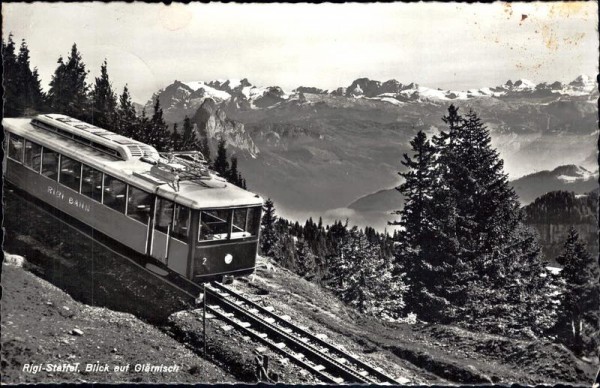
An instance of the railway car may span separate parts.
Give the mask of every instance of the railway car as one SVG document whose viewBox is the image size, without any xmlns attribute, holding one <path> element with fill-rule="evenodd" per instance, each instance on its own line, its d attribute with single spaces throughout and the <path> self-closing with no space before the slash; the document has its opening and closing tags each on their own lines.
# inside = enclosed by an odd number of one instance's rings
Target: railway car
<svg viewBox="0 0 600 388">
<path fill-rule="evenodd" d="M 7 150 L 4 158 L 3 171 L 6 181 L 31 196 L 87 225 L 111 239 L 150 259 L 158 266 L 198 283 L 230 276 L 242 276 L 253 272 L 256 262 L 263 200 L 259 196 L 231 184 L 208 169 L 200 152 L 161 153 L 148 145 L 67 116 L 56 114 L 45 114 L 29 118 L 8 118 L 3 120 Z"/>
</svg>

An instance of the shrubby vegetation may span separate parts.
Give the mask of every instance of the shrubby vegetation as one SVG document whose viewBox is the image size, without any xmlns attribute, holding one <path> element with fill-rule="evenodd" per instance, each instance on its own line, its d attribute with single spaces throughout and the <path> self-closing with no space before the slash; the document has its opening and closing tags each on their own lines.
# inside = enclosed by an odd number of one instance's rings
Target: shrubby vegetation
<svg viewBox="0 0 600 388">
<path fill-rule="evenodd" d="M 394 271 L 392 250 L 393 242 L 390 236 L 378 233 L 370 227 L 360 231 L 357 227 L 348 228 L 347 224 L 337 220 L 332 226 L 324 225 L 320 219 L 317 224 L 311 218 L 301 225 L 297 222 L 293 223 L 276 216 L 273 202 L 269 199 L 265 202 L 262 223 L 261 243 L 260 250 L 263 255 L 273 258 L 283 266 L 308 280 L 312 281 L 330 290 L 346 303 L 367 314 L 388 318 L 400 318 L 404 304 L 403 299 L 405 288 L 401 275 Z"/>
</svg>

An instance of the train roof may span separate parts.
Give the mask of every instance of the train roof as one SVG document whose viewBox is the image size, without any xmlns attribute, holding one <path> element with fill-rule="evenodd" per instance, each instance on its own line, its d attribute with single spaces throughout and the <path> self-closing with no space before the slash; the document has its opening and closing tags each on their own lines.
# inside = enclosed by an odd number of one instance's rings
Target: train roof
<svg viewBox="0 0 600 388">
<path fill-rule="evenodd" d="M 262 205 L 263 201 L 261 197 L 227 182 L 222 178 L 212 173 L 206 179 L 196 180 L 188 180 L 182 175 L 179 192 L 175 190 L 171 182 L 158 174 L 154 165 L 138 158 L 131 158 L 127 160 L 105 153 L 86 145 L 48 130 L 42 129 L 32 125 L 32 118 L 5 118 L 2 122 L 5 130 L 50 148 L 68 157 L 81 161 L 90 166 L 144 190 L 151 192 L 182 205 L 195 209 L 214 208 L 224 208 L 242 206 Z"/>
</svg>

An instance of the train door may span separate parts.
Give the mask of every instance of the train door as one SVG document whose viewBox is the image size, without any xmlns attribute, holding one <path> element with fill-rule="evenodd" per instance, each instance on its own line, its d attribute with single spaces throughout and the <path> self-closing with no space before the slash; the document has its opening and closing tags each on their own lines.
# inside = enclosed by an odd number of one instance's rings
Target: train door
<svg viewBox="0 0 600 388">
<path fill-rule="evenodd" d="M 187 207 L 181 206 L 163 198 L 157 197 L 156 201 L 156 213 L 150 255 L 163 263 L 173 270 L 185 276 L 187 271 L 189 247 L 187 242 L 190 225 L 190 211 Z"/>
<path fill-rule="evenodd" d="M 151 256 L 168 265 L 169 249 L 169 239 L 173 222 L 174 202 L 158 197 L 156 198 L 155 215 L 155 220 L 153 230 L 152 242 L 150 252 Z"/>
</svg>

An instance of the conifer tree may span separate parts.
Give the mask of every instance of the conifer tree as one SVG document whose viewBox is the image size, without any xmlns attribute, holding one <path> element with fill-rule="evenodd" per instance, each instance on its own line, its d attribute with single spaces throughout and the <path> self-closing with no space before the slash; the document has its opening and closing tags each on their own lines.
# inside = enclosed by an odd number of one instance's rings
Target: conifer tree
<svg viewBox="0 0 600 388">
<path fill-rule="evenodd" d="M 398 173 L 406 180 L 397 188 L 405 197 L 405 204 L 402 210 L 397 212 L 401 217 L 398 224 L 402 226 L 405 231 L 404 235 L 405 243 L 410 245 L 412 249 L 417 249 L 422 242 L 422 234 L 431 222 L 431 201 L 436 185 L 435 156 L 436 150 L 430 143 L 424 132 L 420 131 L 410 143 L 414 152 L 414 156 L 403 155 L 404 159 L 401 163 L 408 168 L 408 172 Z"/>
<path fill-rule="evenodd" d="M 519 330 L 519 322 L 538 331 L 549 325 L 542 313 L 546 304 L 543 293 L 546 289 L 539 248 L 532 234 L 524 225 L 517 198 L 503 171 L 503 162 L 492 147 L 489 132 L 475 113 L 470 112 L 463 118 L 458 113 L 458 108 L 451 105 L 443 120 L 450 128 L 434 138 L 434 149 L 427 147 L 424 136 L 418 134 L 413 143 L 415 158 L 405 158 L 404 164 L 410 169 L 404 176 L 406 180 L 401 188 L 407 198 L 406 207 L 400 212 L 405 230 L 399 233 L 400 248 L 399 253 L 405 266 L 411 291 L 407 295 L 408 308 L 427 320 L 478 323 L 486 322 L 498 330 L 510 329 Z M 425 168 L 418 163 L 420 153 L 427 154 Z M 425 203 L 420 201 L 419 193 L 424 193 Z"/>
<path fill-rule="evenodd" d="M 275 209 L 273 201 L 269 198 L 265 202 L 263 206 L 263 214 L 261 222 L 262 228 L 260 242 L 260 249 L 263 255 L 270 257 L 273 257 L 274 253 L 273 251 L 277 242 L 277 236 L 275 226 L 278 217 L 275 214 Z"/>
<path fill-rule="evenodd" d="M 42 91 L 39 76 L 36 68 L 32 71 L 30 67 L 30 61 L 29 50 L 24 39 L 23 38 L 17 59 L 17 88 L 19 92 L 18 98 L 19 110 L 25 115 L 29 115 L 37 113 L 44 109 L 44 94 Z"/>
<path fill-rule="evenodd" d="M 135 122 L 135 124 L 132 129 L 132 138 L 141 142 L 152 145 L 149 142 L 150 139 L 149 134 L 149 128 L 151 128 L 151 123 L 147 116 L 145 108 L 143 108 L 141 113 L 139 117 Z"/>
<path fill-rule="evenodd" d="M 189 117 L 185 116 L 183 124 L 183 128 L 182 143 L 181 149 L 190 151 L 190 150 L 202 152 L 204 157 L 208 162 L 208 155 L 203 153 L 201 149 L 201 145 L 198 139 L 194 130 L 193 125 Z"/>
<path fill-rule="evenodd" d="M 561 255 L 557 258 L 557 262 L 564 267 L 560 274 L 565 283 L 565 289 L 561 297 L 561 315 L 566 325 L 570 326 L 568 331 L 571 335 L 568 342 L 577 355 L 581 354 L 585 350 L 594 349 L 598 344 L 597 336 L 599 328 L 600 313 L 598 308 L 600 304 L 600 287 L 599 282 L 600 270 L 597 260 L 590 255 L 585 246 L 579 239 L 579 235 L 575 228 L 571 227 Z"/>
<path fill-rule="evenodd" d="M 221 139 L 218 144 L 217 155 L 214 161 L 213 165 L 213 169 L 223 177 L 227 178 L 227 174 L 229 170 L 229 163 L 227 159 L 226 143 L 224 139 Z"/>
<path fill-rule="evenodd" d="M 296 257 L 297 257 L 296 273 L 302 277 L 312 277 L 315 272 L 316 263 L 315 256 L 310 247 L 308 241 L 302 240 L 298 242 L 296 251 L 297 253 Z"/>
<path fill-rule="evenodd" d="M 90 95 L 91 101 L 91 123 L 100 127 L 108 129 L 112 131 L 116 129 L 117 101 L 116 96 L 112 89 L 107 70 L 107 61 L 105 59 L 101 66 L 101 72 L 100 77 L 95 78 L 95 83 Z"/>
<path fill-rule="evenodd" d="M 346 303 L 369 315 L 392 317 L 397 317 L 404 304 L 403 299 L 406 288 L 399 278 L 394 279 L 391 273 L 391 264 L 383 259 L 378 245 L 369 243 L 365 234 L 355 228 L 349 231 L 340 248 L 340 255 L 336 267 L 332 268 L 333 276 L 329 284 L 337 295 Z"/>
<path fill-rule="evenodd" d="M 397 253 L 397 266 L 401 262 L 411 289 L 406 298 L 408 310 L 415 312 L 423 319 L 435 320 L 439 319 L 438 314 L 443 312 L 443 307 L 449 303 L 441 292 L 436 292 L 436 288 L 445 286 L 444 282 L 449 276 L 439 276 L 451 269 L 443 252 L 444 246 L 433 241 L 445 242 L 448 236 L 443 234 L 443 228 L 448 226 L 443 224 L 443 211 L 448 211 L 451 207 L 443 207 L 444 187 L 439 184 L 439 175 L 444 174 L 439 169 L 437 163 L 437 149 L 429 141 L 424 132 L 419 131 L 411 143 L 413 155 L 404 154 L 402 164 L 409 170 L 399 173 L 405 180 L 397 189 L 405 196 L 404 208 L 396 212 L 400 216 L 400 220 L 393 223 L 403 227 L 397 239 L 400 243 Z M 449 121 L 454 122 L 456 111 L 451 110 Z M 437 207 L 433 197 L 437 197 L 440 202 Z M 446 199 L 446 203 L 453 203 Z"/>
<path fill-rule="evenodd" d="M 53 112 L 60 113 L 75 117 L 84 120 L 88 120 L 89 114 L 88 87 L 86 80 L 87 72 L 80 53 L 77 48 L 76 44 L 73 44 L 70 55 L 65 62 L 61 56 L 58 60 L 58 66 L 51 80 L 48 95 L 49 104 Z"/>
<path fill-rule="evenodd" d="M 202 137 L 202 138 L 200 142 L 200 150 L 201 152 L 204 156 L 207 161 L 209 161 L 211 157 L 210 154 L 210 150 L 209 141 L 207 136 Z"/>
<path fill-rule="evenodd" d="M 4 115 L 7 117 L 17 117 L 23 115 L 23 110 L 19 102 L 19 94 L 20 96 L 18 81 L 18 70 L 16 48 L 12 33 L 10 33 L 6 42 L 2 41 L 3 74 L 4 100 Z"/>
<path fill-rule="evenodd" d="M 140 138 L 140 134 L 136 133 L 138 128 L 138 120 L 132 100 L 127 85 L 125 85 L 122 93 L 119 97 L 119 105 L 117 109 L 116 122 L 115 131 L 118 133 L 128 137 L 136 138 Z"/>
<path fill-rule="evenodd" d="M 230 167 L 226 173 L 226 179 L 231 183 L 237 186 L 241 186 L 240 178 L 240 174 L 237 169 L 237 158 L 233 156 L 231 158 L 231 162 Z"/>
<path fill-rule="evenodd" d="M 173 126 L 173 132 L 172 132 L 170 141 L 171 145 L 171 149 L 178 151 L 183 150 L 182 145 L 182 138 L 180 134 L 178 132 L 178 128 L 177 123 L 174 123 Z"/>
<path fill-rule="evenodd" d="M 164 152 L 170 150 L 170 136 L 168 131 L 166 122 L 164 120 L 162 107 L 161 109 L 159 98 L 156 96 L 155 101 L 153 114 L 145 131 L 145 142 L 153 146 L 159 151 Z"/>
</svg>

